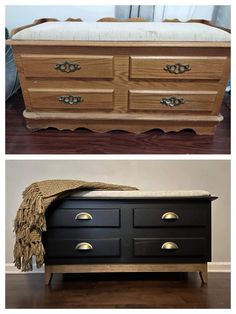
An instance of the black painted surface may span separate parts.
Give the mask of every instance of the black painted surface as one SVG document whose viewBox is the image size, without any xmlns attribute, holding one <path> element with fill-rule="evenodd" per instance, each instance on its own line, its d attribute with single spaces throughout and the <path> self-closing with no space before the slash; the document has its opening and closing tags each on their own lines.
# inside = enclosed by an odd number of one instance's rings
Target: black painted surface
<svg viewBox="0 0 236 314">
<path fill-rule="evenodd" d="M 49 227 L 120 227 L 120 216 L 119 209 L 110 209 L 95 209 L 97 210 L 91 209 L 82 210 L 78 209 L 60 209 L 52 211 L 48 216 L 47 222 L 47 226 Z M 75 218 L 77 214 L 84 212 L 90 214 L 92 218 L 91 220 L 80 220 Z"/>
<path fill-rule="evenodd" d="M 206 239 L 202 238 L 175 238 L 170 237 L 166 238 L 138 238 L 134 239 L 134 256 L 146 256 L 153 257 L 151 256 L 168 257 L 183 257 L 181 256 L 190 257 L 202 257 L 206 256 Z M 174 250 L 166 250 L 161 248 L 163 244 L 169 241 L 174 243 L 179 247 Z"/>
<path fill-rule="evenodd" d="M 55 202 L 47 211 L 47 221 L 48 231 L 43 234 L 43 240 L 46 251 L 45 264 L 69 264 L 92 263 L 198 263 L 211 260 L 211 198 L 202 199 L 198 198 L 184 199 L 127 199 L 112 200 L 110 199 L 84 200 L 72 198 L 69 198 Z M 97 251 L 75 253 L 74 247 L 79 242 L 95 241 L 93 245 Z M 80 211 L 92 213 L 94 220 L 76 223 L 73 216 Z M 178 242 L 179 249 L 175 252 L 166 252 L 160 251 L 160 245 L 169 241 Z M 163 222 L 160 217 L 165 211 L 174 211 L 180 216 L 178 221 Z M 117 248 L 117 243 L 107 242 L 103 239 L 116 239 L 120 239 L 120 252 Z"/>
<path fill-rule="evenodd" d="M 64 239 L 48 238 L 46 242 L 47 252 L 47 256 L 58 257 L 76 257 L 85 258 L 97 256 L 101 256 L 105 257 L 110 256 L 120 256 L 120 238 L 98 239 L 79 238 L 75 239 Z M 92 249 L 88 250 L 80 250 L 76 249 L 77 244 L 84 242 L 91 244 Z"/>
</svg>

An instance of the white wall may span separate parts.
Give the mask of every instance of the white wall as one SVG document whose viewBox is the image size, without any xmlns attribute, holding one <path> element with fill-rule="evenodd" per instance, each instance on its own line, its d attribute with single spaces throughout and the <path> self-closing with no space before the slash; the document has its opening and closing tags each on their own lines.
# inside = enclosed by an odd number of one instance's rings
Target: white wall
<svg viewBox="0 0 236 314">
<path fill-rule="evenodd" d="M 67 5 L 69 6 L 60 5 L 50 6 L 52 5 L 45 6 L 41 6 L 37 5 L 29 6 L 20 5 L 18 6 L 6 6 L 6 25 L 10 32 L 14 28 L 20 26 L 32 23 L 36 19 L 46 17 L 56 18 L 60 20 L 64 20 L 70 17 L 82 18 L 83 21 L 95 21 L 100 18 L 107 16 L 112 17 L 115 13 L 115 5 L 100 5 L 96 6 L 92 5 L 82 6 L 84 5 L 73 6 Z"/>
<path fill-rule="evenodd" d="M 172 160 L 148 161 L 118 161 L 114 160 L 104 161 L 73 161 L 69 160 L 65 161 L 41 161 L 33 160 L 25 161 L 11 161 L 6 161 L 6 263 L 11 263 L 13 258 L 12 254 L 14 239 L 12 227 L 14 218 L 21 201 L 21 194 L 25 187 L 35 181 L 57 178 L 66 179 L 78 179 L 92 181 L 103 181 L 111 183 L 133 185 L 143 190 L 160 190 L 183 189 L 204 189 L 210 191 L 211 194 L 219 197 L 219 199 L 213 202 L 213 262 L 230 262 L 230 162 L 223 160 L 196 161 L 194 160 L 182 161 Z"/>
</svg>

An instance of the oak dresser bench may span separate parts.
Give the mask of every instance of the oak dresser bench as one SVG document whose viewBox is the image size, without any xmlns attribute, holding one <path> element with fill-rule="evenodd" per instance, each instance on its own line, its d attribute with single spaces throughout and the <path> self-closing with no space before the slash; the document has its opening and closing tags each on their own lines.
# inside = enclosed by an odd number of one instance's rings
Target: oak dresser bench
<svg viewBox="0 0 236 314">
<path fill-rule="evenodd" d="M 23 114 L 29 129 L 39 129 L 51 127 L 62 129 L 88 128 L 94 131 L 102 132 L 119 129 L 139 133 L 155 128 L 165 131 L 177 131 L 188 128 L 193 129 L 198 134 L 214 134 L 216 126 L 224 118 L 219 114 L 230 69 L 230 34 L 221 29 L 198 23 L 166 23 L 136 22 L 130 23 L 66 22 L 52 21 L 25 28 L 19 28 L 8 42 L 12 47 L 19 75 L 26 108 Z"/>
<path fill-rule="evenodd" d="M 43 233 L 43 242 L 46 253 L 45 258 L 45 283 L 49 285 L 53 273 L 135 272 L 199 272 L 203 283 L 207 283 L 207 262 L 211 261 L 211 201 L 217 198 L 211 196 L 209 192 L 194 190 L 195 191 L 160 191 L 154 192 L 133 191 L 129 192 L 109 191 L 96 191 L 75 193 L 62 200 L 56 201 L 46 212 L 47 231 Z"/>
</svg>

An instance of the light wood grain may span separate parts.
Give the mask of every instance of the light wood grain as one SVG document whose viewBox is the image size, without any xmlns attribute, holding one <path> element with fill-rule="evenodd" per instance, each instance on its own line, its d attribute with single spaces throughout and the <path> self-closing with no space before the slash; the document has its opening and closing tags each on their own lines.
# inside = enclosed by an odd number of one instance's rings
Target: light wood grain
<svg viewBox="0 0 236 314">
<path fill-rule="evenodd" d="M 25 116 L 28 128 L 35 129 L 52 127 L 72 130 L 83 127 L 99 132 L 104 132 L 112 130 L 125 130 L 130 132 L 141 133 L 151 129 L 158 128 L 166 132 L 191 128 L 198 134 L 213 134 L 217 125 L 222 119 L 219 114 L 230 67 L 230 48 L 217 41 L 211 46 L 201 46 L 200 42 L 195 42 L 197 49 L 187 43 L 177 43 L 176 49 L 176 42 L 167 43 L 129 42 L 81 42 L 73 41 L 73 46 L 67 43 L 54 41 L 44 45 L 41 41 L 34 41 L 34 45 L 28 45 L 28 41 L 21 41 L 21 45 L 12 46 L 17 66 L 26 107 Z M 58 95 L 70 90 L 77 93 L 87 90 L 84 96 L 87 102 L 69 107 L 57 101 Z M 191 71 L 178 75 L 168 73 L 161 68 L 167 62 L 191 62 Z M 67 59 L 72 62 L 81 62 L 81 70 L 69 73 L 63 73 L 54 69 L 55 63 L 62 63 Z M 176 96 L 186 98 L 186 104 L 172 108 L 160 106 L 160 97 Z M 63 117 L 59 115 L 60 111 L 65 113 Z M 110 91 L 105 93 L 100 92 L 103 90 Z M 130 78 L 134 75 L 139 76 Z M 98 116 L 99 111 L 102 115 Z"/>
<path fill-rule="evenodd" d="M 45 279 L 45 283 L 49 285 L 53 273 L 96 273 L 119 272 L 199 272 L 201 279 L 203 283 L 207 283 L 207 263 L 179 264 L 93 264 L 59 265 L 45 265 L 45 270 L 46 274 Z"/>
<path fill-rule="evenodd" d="M 88 110 L 89 111 L 94 110 L 94 111 L 103 109 L 104 110 L 111 110 L 114 105 L 113 97 L 114 98 L 114 89 L 105 90 L 107 89 L 46 89 L 30 88 L 28 90 L 31 101 L 31 106 L 32 110 L 43 111 L 61 111 L 76 112 L 84 110 Z M 75 104 L 66 104 L 58 99 L 61 96 L 71 96 L 78 97 L 82 97 L 82 102 Z"/>
<path fill-rule="evenodd" d="M 170 91 L 146 90 L 129 90 L 129 111 L 148 111 L 152 110 L 156 111 L 169 113 L 180 112 L 187 112 L 198 113 L 202 112 L 203 114 L 211 112 L 213 108 L 217 94 L 217 92 L 211 91 L 180 91 L 176 90 Z M 172 97 L 170 96 L 174 96 L 178 99 L 183 99 L 185 104 L 181 104 L 174 107 L 168 106 L 160 103 L 162 99 Z"/>
<path fill-rule="evenodd" d="M 21 55 L 24 71 L 25 77 L 37 77 L 78 78 L 113 78 L 113 56 L 103 56 L 95 55 L 97 56 L 81 55 L 43 55 L 23 54 Z M 79 64 L 80 69 L 73 72 L 63 72 L 59 70 L 55 69 L 56 64 L 62 64 L 66 61 L 72 64 Z"/>
<path fill-rule="evenodd" d="M 15 40 L 7 39 L 6 44 L 14 46 L 50 46 L 48 47 L 55 46 L 75 46 L 80 47 L 78 46 L 91 47 L 181 47 L 179 48 L 188 47 L 215 47 L 228 48 L 231 46 L 230 42 L 222 41 L 214 42 L 210 41 L 210 42 L 206 41 L 200 42 L 201 41 L 196 42 L 190 41 L 152 41 L 154 42 L 147 41 L 143 42 L 139 41 L 134 41 L 130 42 L 126 41 L 95 41 L 61 40 L 42 40 L 38 41 L 32 40 Z"/>
<path fill-rule="evenodd" d="M 94 114 L 78 113 L 40 112 L 25 112 L 23 114 L 26 119 L 27 127 L 34 130 L 45 128 L 54 127 L 60 130 L 66 129 L 73 130 L 77 128 L 86 128 L 98 132 L 105 132 L 113 130 L 124 130 L 129 132 L 140 133 L 145 132 L 151 129 L 160 129 L 166 132 L 174 131 L 178 132 L 184 129 L 193 129 L 198 135 L 213 135 L 218 124 L 222 119 L 222 116 L 178 115 L 149 115 L 139 114 L 141 115 L 132 114 L 108 113 L 104 114 L 92 113 Z"/>
<path fill-rule="evenodd" d="M 138 56 L 130 56 L 130 78 L 134 78 L 167 79 L 175 79 L 179 80 L 184 79 L 212 79 L 216 80 L 220 79 L 223 73 L 227 57 L 187 57 L 189 56 L 181 57 L 174 57 Z M 176 64 L 186 64 L 190 66 L 191 70 L 180 74 L 170 73 L 163 69 L 168 65 L 173 65 Z"/>
</svg>

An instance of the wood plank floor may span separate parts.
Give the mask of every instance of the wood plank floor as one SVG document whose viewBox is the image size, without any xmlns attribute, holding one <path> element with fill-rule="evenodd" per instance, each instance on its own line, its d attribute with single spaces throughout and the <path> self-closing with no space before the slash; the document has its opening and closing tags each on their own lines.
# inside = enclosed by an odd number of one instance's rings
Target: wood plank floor
<svg viewBox="0 0 236 314">
<path fill-rule="evenodd" d="M 24 102 L 20 91 L 7 102 L 6 111 L 6 153 L 9 154 L 230 154 L 230 111 L 227 105 L 229 101 L 226 96 L 222 108 L 222 113 L 224 117 L 224 121 L 218 126 L 215 136 L 196 136 L 193 130 L 184 130 L 178 133 L 170 132 L 166 134 L 159 130 L 152 130 L 138 135 L 122 131 L 114 131 L 106 133 L 97 133 L 84 129 L 79 129 L 75 131 L 59 131 L 55 129 L 41 130 L 36 132 L 32 132 L 26 129 L 22 113 L 24 106 Z"/>
<path fill-rule="evenodd" d="M 230 308 L 230 273 L 209 273 L 209 281 L 207 285 L 202 285 L 199 277 L 197 273 L 186 274 L 180 273 L 157 273 L 135 274 L 131 274 L 68 274 L 63 276 L 59 274 L 54 275 L 51 286 L 44 286 L 44 274 L 30 274 L 26 275 L 18 274 L 10 274 L 6 275 L 6 308 Z"/>
</svg>

